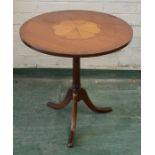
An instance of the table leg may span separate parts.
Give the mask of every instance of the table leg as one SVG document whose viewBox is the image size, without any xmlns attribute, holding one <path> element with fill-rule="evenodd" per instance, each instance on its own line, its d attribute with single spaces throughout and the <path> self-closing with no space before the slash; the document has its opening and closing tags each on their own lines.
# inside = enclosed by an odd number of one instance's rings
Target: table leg
<svg viewBox="0 0 155 155">
<path fill-rule="evenodd" d="M 72 89 L 68 89 L 68 91 L 63 101 L 59 103 L 55 103 L 49 102 L 47 104 L 48 107 L 55 109 L 61 109 L 68 105 L 71 100 L 72 100 L 72 93 L 73 93 Z"/>
<path fill-rule="evenodd" d="M 56 109 L 61 109 L 68 105 L 68 104 L 71 100 L 73 101 L 72 106 L 72 111 L 71 126 L 69 138 L 68 143 L 68 147 L 72 147 L 73 145 L 75 132 L 76 126 L 77 109 L 77 105 L 78 101 L 83 100 L 86 105 L 92 110 L 96 112 L 102 113 L 111 112 L 112 110 L 112 108 L 110 107 L 98 107 L 93 104 L 88 95 L 85 89 L 81 88 L 80 81 L 80 59 L 79 57 L 75 57 L 74 59 L 73 57 L 73 81 L 72 88 L 69 89 L 66 96 L 62 102 L 57 104 L 49 102 L 47 105 L 48 105 L 48 107 Z"/>
<path fill-rule="evenodd" d="M 93 104 L 88 95 L 85 89 L 81 88 L 79 92 L 79 96 L 80 100 L 83 100 L 86 105 L 93 111 L 101 113 L 111 112 L 112 110 L 112 108 L 110 107 L 98 107 Z"/>
<path fill-rule="evenodd" d="M 74 138 L 76 126 L 77 111 L 78 96 L 78 94 L 77 93 L 73 93 L 73 98 L 72 111 L 71 126 L 69 138 L 68 143 L 68 147 L 73 147 Z"/>
</svg>

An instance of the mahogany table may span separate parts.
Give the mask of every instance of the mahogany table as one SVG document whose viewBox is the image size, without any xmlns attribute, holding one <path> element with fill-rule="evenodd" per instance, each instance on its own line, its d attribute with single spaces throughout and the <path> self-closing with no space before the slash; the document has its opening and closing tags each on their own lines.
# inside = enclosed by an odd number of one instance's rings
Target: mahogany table
<svg viewBox="0 0 155 155">
<path fill-rule="evenodd" d="M 112 107 L 96 107 L 90 99 L 85 89 L 81 88 L 80 81 L 80 57 L 89 57 L 103 55 L 118 51 L 127 45 L 131 41 L 133 33 L 132 28 L 124 21 L 114 16 L 104 13 L 89 11 L 71 10 L 73 11 L 62 11 L 46 13 L 35 17 L 29 20 L 23 24 L 20 30 L 20 35 L 23 42 L 28 46 L 38 51 L 46 54 L 73 58 L 73 82 L 72 86 L 68 91 L 63 101 L 59 103 L 47 103 L 48 107 L 56 109 L 63 109 L 72 99 L 72 116 L 70 134 L 68 142 L 68 146 L 72 148 L 73 143 L 76 125 L 77 111 L 77 105 L 78 101 L 83 100 L 86 105 L 93 111 L 103 113 L 112 111 Z"/>
</svg>

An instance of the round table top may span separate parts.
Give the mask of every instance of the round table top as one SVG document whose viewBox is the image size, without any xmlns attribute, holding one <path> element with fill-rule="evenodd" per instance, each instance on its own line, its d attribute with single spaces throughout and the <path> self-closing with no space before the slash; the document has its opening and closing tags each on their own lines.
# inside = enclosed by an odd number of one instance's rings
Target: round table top
<svg viewBox="0 0 155 155">
<path fill-rule="evenodd" d="M 131 26 L 127 23 L 121 19 L 111 15 L 103 13 L 91 11 L 80 11 L 63 11 L 53 12 L 42 14 L 38 16 L 34 17 L 23 24 L 20 30 L 20 34 L 21 38 L 25 44 L 32 48 L 44 53 L 52 55 L 64 56 L 69 57 L 85 57 L 101 55 L 107 54 L 118 50 L 124 47 L 129 43 L 132 38 L 133 32 Z"/>
</svg>

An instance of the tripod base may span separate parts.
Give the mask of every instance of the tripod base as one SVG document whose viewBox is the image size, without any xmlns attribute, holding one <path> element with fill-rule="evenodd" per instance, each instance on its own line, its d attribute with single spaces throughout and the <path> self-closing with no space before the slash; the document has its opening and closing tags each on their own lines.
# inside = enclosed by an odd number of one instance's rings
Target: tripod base
<svg viewBox="0 0 155 155">
<path fill-rule="evenodd" d="M 83 100 L 86 105 L 93 111 L 95 112 L 104 113 L 111 112 L 112 110 L 112 108 L 110 107 L 98 107 L 93 104 L 88 95 L 85 89 L 82 88 L 74 90 L 75 89 L 70 88 L 67 93 L 63 101 L 59 103 L 53 103 L 49 102 L 48 101 L 47 106 L 54 109 L 61 109 L 66 107 L 64 106 L 67 106 L 72 99 L 72 114 L 71 125 L 70 134 L 68 142 L 68 147 L 72 147 L 73 145 L 74 137 L 76 126 L 77 110 L 77 105 L 78 101 Z"/>
</svg>

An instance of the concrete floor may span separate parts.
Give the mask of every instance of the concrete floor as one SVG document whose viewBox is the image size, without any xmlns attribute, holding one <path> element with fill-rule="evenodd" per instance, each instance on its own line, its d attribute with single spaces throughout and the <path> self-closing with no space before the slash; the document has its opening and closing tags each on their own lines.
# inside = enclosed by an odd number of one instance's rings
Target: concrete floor
<svg viewBox="0 0 155 155">
<path fill-rule="evenodd" d="M 81 102 L 79 103 L 78 108 L 77 129 L 75 139 L 75 148 L 67 148 L 67 142 L 69 133 L 71 117 L 71 105 L 62 110 L 53 110 L 46 107 L 46 102 L 51 101 L 60 101 L 63 97 L 67 89 L 71 84 L 71 70 L 51 69 L 15 69 L 14 72 L 14 155 L 140 155 L 140 87 L 140 71 L 120 71 L 82 70 L 82 85 L 87 91 L 93 101 L 99 106 L 113 106 L 113 113 L 101 114 L 95 113 L 91 111 Z"/>
</svg>

